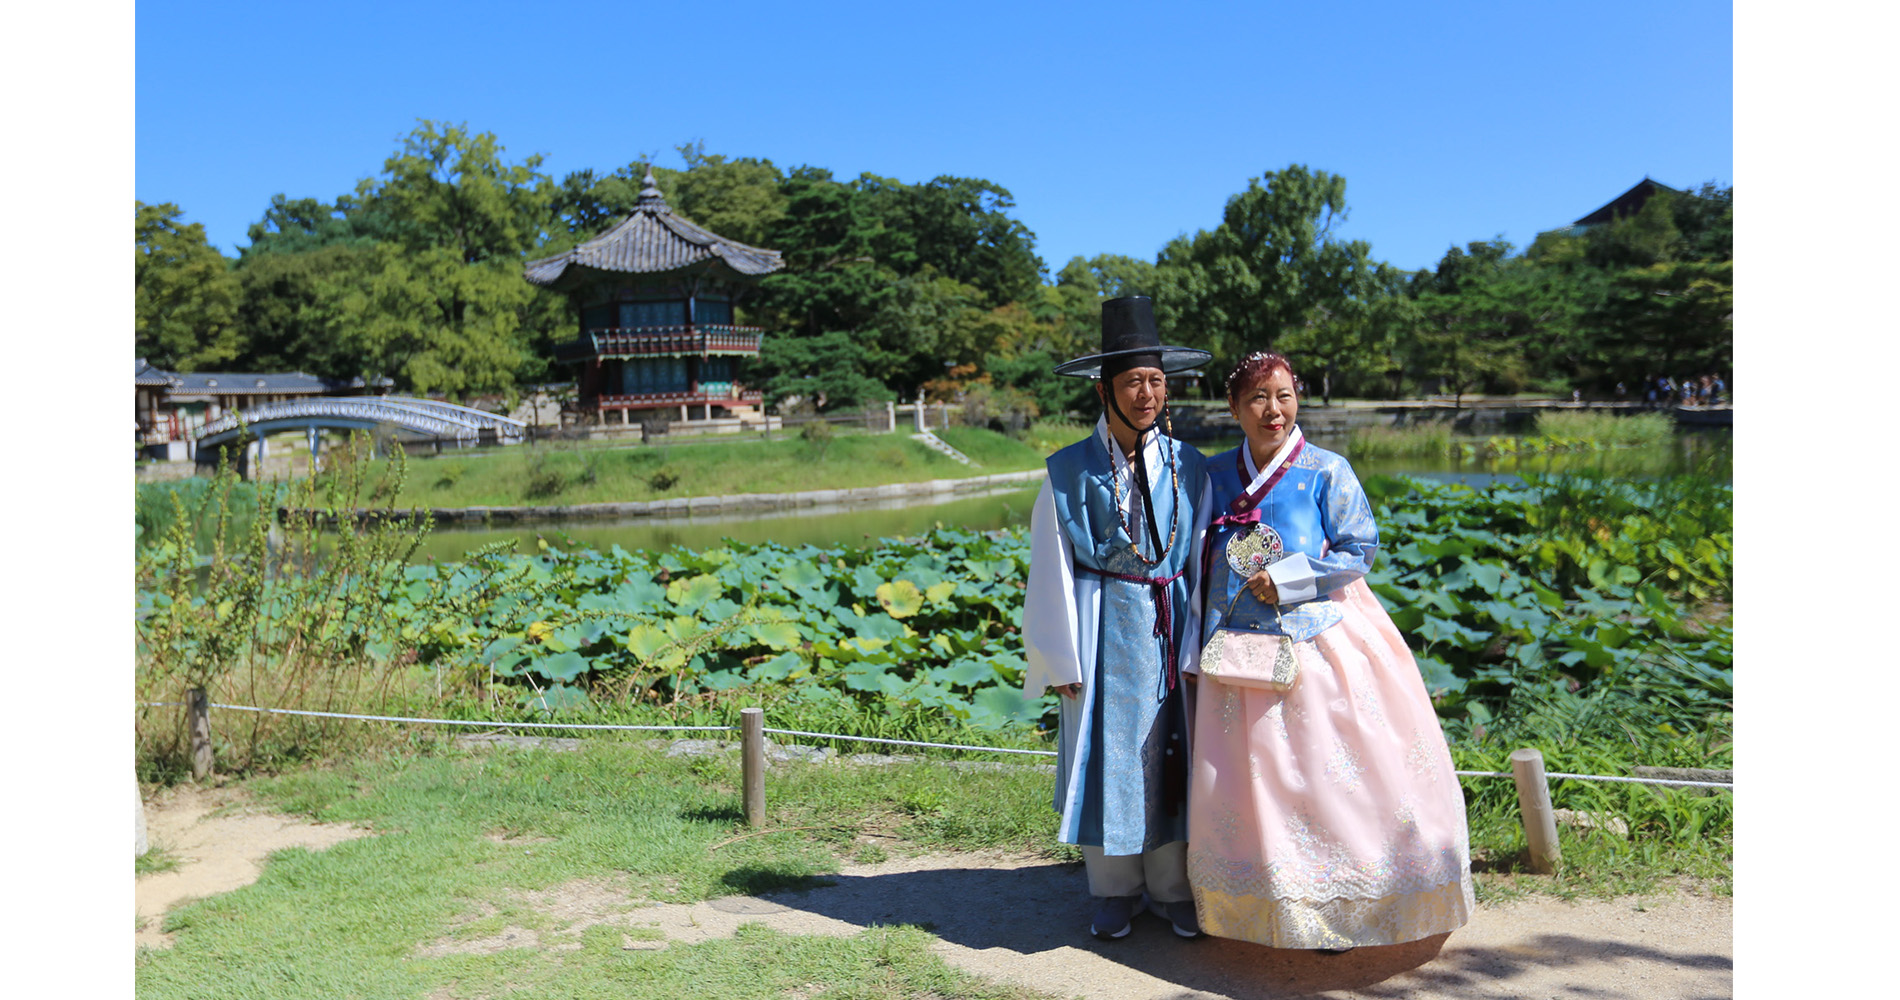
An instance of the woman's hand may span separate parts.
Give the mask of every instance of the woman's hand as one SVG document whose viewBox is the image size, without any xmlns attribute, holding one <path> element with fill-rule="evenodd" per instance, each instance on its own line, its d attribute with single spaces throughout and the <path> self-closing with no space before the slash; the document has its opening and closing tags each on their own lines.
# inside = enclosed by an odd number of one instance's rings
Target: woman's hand
<svg viewBox="0 0 1900 1000">
<path fill-rule="evenodd" d="M 1277 586 L 1264 569 L 1250 576 L 1243 586 L 1264 604 L 1277 604 Z"/>
<path fill-rule="evenodd" d="M 1064 685 L 1057 688 L 1058 693 L 1063 697 L 1072 699 L 1078 696 L 1082 690 L 1082 685 L 1079 683 L 1071 683 L 1073 684 Z"/>
</svg>

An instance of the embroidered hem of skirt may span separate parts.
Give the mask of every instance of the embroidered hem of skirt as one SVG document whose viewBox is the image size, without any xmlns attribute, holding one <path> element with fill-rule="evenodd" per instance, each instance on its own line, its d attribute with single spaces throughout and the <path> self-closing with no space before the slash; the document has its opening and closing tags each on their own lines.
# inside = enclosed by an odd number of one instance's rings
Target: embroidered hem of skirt
<svg viewBox="0 0 1900 1000">
<path fill-rule="evenodd" d="M 1188 873 L 1202 930 L 1209 935 L 1285 949 L 1344 948 L 1398 944 L 1456 930 L 1467 922 L 1476 905 L 1470 875 L 1431 889 L 1370 899 L 1339 898 L 1327 899 L 1263 898 L 1251 894 L 1223 892 L 1211 885 L 1215 880 L 1190 850 Z"/>
</svg>

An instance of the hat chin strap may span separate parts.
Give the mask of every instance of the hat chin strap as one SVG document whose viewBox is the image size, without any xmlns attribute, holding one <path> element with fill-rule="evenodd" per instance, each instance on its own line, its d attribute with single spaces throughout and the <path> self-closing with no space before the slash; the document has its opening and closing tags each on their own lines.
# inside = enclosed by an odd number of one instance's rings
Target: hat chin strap
<svg viewBox="0 0 1900 1000">
<path fill-rule="evenodd" d="M 1147 428 L 1136 428 L 1121 411 L 1111 387 L 1104 385 L 1103 395 L 1109 407 L 1123 424 L 1137 431 L 1138 437 L 1136 451 L 1131 467 L 1134 472 L 1134 485 L 1143 509 L 1144 521 L 1156 553 L 1162 552 L 1162 543 L 1160 539 L 1141 444 L 1149 432 L 1156 430 L 1160 417 L 1156 417 Z"/>
<path fill-rule="evenodd" d="M 1138 439 L 1143 438 L 1150 432 L 1154 430 L 1159 422 L 1159 415 L 1146 428 L 1137 428 L 1125 415 L 1120 409 L 1115 397 L 1114 389 L 1105 383 L 1097 383 L 1103 385 L 1103 395 L 1108 406 L 1121 423 L 1137 431 Z"/>
</svg>

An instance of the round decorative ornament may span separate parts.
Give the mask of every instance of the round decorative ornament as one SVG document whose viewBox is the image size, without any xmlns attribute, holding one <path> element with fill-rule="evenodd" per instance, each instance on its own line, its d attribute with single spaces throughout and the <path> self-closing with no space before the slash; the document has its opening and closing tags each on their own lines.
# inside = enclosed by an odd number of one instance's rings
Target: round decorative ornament
<svg viewBox="0 0 1900 1000">
<path fill-rule="evenodd" d="M 1227 558 L 1234 571 L 1244 578 L 1249 577 L 1284 557 L 1285 549 L 1280 536 L 1270 527 L 1264 524 L 1257 524 L 1254 530 L 1236 533 L 1226 545 Z"/>
</svg>

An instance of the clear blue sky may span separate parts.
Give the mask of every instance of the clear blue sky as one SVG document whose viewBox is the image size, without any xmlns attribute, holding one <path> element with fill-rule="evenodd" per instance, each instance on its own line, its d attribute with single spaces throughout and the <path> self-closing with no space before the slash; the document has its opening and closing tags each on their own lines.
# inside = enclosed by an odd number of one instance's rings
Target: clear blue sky
<svg viewBox="0 0 1900 1000">
<path fill-rule="evenodd" d="M 676 144 L 699 139 L 710 152 L 826 167 L 843 179 L 868 171 L 914 183 L 942 174 L 983 177 L 1008 188 L 1052 271 L 1073 256 L 1110 252 L 1150 259 L 1173 235 L 1216 226 L 1225 200 L 1266 171 L 1299 163 L 1345 176 L 1351 215 L 1341 234 L 1370 242 L 1374 256 L 1407 269 L 1432 265 L 1449 246 L 1501 235 L 1517 245 L 1596 208 L 1646 175 L 1676 187 L 1732 182 L 1732 21 L 1727 3 L 1181 3 L 966 3 L 947 8 L 885 3 L 542 4 L 473 2 L 184 3 L 149 0 L 136 6 L 136 197 L 178 204 L 224 252 L 233 254 L 274 193 L 330 199 L 375 173 L 418 119 L 458 122 L 498 135 L 512 161 L 540 152 L 545 173 L 611 169 L 646 156 L 677 167 Z"/>
</svg>

